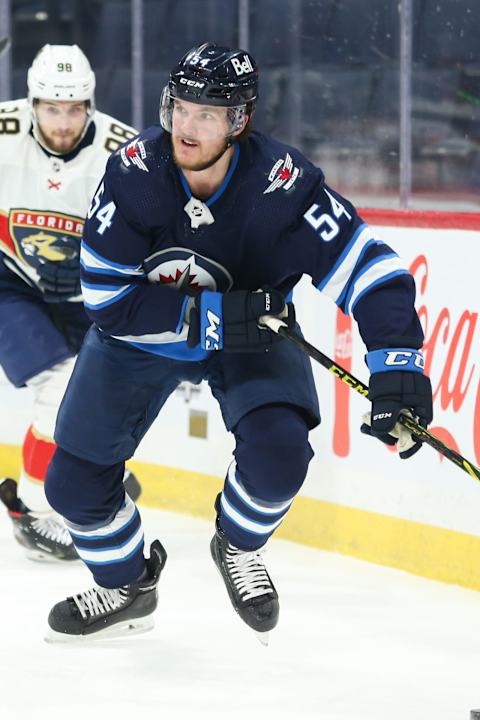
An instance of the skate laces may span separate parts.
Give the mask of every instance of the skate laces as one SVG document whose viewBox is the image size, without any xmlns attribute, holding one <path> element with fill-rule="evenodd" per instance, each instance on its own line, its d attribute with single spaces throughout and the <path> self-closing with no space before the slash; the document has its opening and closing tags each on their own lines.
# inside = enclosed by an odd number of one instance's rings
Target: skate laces
<svg viewBox="0 0 480 720">
<path fill-rule="evenodd" d="M 232 579 L 243 600 L 247 600 L 256 597 L 272 592 L 273 588 L 261 556 L 264 552 L 263 549 L 252 551 L 244 551 L 237 548 L 229 543 L 227 548 L 226 557 L 226 562 Z"/>
<path fill-rule="evenodd" d="M 74 595 L 72 599 L 75 603 L 83 619 L 88 619 L 88 615 L 94 616 L 108 613 L 121 607 L 129 596 L 128 588 L 124 587 L 116 589 L 108 589 L 99 587 L 95 587 L 87 591 Z"/>
<path fill-rule="evenodd" d="M 69 547 L 73 543 L 69 532 L 65 525 L 57 519 L 51 515 L 40 516 L 40 515 L 35 516 L 33 513 L 27 513 L 32 517 L 31 524 L 32 528 L 40 535 L 44 538 Z"/>
</svg>

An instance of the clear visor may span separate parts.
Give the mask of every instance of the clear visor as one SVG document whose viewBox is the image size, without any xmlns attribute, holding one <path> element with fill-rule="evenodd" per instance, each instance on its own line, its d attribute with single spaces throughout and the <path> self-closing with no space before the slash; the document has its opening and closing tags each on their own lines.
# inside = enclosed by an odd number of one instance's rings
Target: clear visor
<svg viewBox="0 0 480 720">
<path fill-rule="evenodd" d="M 176 136 L 180 136 L 200 141 L 228 137 L 245 126 L 246 104 L 232 107 L 204 105 L 176 98 L 170 93 L 169 88 L 165 87 L 162 93 L 160 104 L 160 122 L 163 129 Z"/>
</svg>

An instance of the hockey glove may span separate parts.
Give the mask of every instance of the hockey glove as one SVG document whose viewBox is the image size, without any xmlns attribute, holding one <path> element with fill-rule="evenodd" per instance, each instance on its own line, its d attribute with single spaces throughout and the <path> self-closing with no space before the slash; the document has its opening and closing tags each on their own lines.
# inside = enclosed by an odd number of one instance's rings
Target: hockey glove
<svg viewBox="0 0 480 720">
<path fill-rule="evenodd" d="M 80 279 L 80 268 L 78 257 L 73 259 L 58 261 L 43 261 L 36 269 L 40 279 L 38 284 L 43 293 L 43 296 L 46 302 L 53 303 L 64 302 L 72 298 L 81 294 Z"/>
<path fill-rule="evenodd" d="M 258 319 L 263 315 L 279 316 L 292 328 L 295 324 L 295 314 L 293 304 L 286 305 L 282 293 L 273 289 L 266 288 L 255 292 L 239 290 L 224 294 L 205 290 L 195 298 L 188 320 L 190 326 L 187 341 L 190 348 L 198 345 L 207 350 L 223 350 L 233 352 L 263 352 L 283 338 L 267 329 L 259 326 Z"/>
<path fill-rule="evenodd" d="M 396 445 L 401 459 L 409 458 L 420 449 L 422 442 L 397 421 L 401 411 L 415 418 L 418 423 L 426 428 L 433 418 L 431 382 L 429 378 L 423 374 L 423 358 L 420 351 L 413 349 L 393 349 L 377 350 L 367 353 L 367 363 L 372 373 L 370 380 L 368 396 L 372 403 L 372 411 L 363 416 L 361 432 L 376 437 L 388 445 Z"/>
</svg>

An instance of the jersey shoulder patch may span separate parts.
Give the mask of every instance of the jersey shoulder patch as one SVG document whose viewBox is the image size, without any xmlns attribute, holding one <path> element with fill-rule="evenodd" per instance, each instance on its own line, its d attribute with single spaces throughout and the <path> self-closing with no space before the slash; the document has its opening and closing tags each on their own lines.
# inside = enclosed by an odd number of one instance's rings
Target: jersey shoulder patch
<svg viewBox="0 0 480 720">
<path fill-rule="evenodd" d="M 274 193 L 279 196 L 296 194 L 309 184 L 308 180 L 313 174 L 316 182 L 324 176 L 298 149 L 278 141 L 273 138 L 257 133 L 252 133 L 251 139 L 254 147 L 255 169 L 262 174 L 263 180 L 261 188 L 262 195 L 268 196 Z"/>
<path fill-rule="evenodd" d="M 122 145 L 115 154 L 115 164 L 125 173 L 125 171 L 132 172 L 136 176 L 139 170 L 141 174 L 148 173 L 156 167 L 155 156 L 155 150 L 162 134 L 160 130 L 157 126 L 152 126 L 127 142 Z"/>
</svg>

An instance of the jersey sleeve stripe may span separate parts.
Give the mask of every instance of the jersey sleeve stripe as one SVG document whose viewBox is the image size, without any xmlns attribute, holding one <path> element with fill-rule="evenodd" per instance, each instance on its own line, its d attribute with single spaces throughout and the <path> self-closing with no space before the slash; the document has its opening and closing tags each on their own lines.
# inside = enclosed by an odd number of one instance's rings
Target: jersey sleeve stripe
<svg viewBox="0 0 480 720">
<path fill-rule="evenodd" d="M 362 253 L 366 250 L 367 246 L 379 242 L 374 236 L 370 228 L 363 223 L 355 232 L 333 267 L 317 287 L 336 302 L 341 295 Z"/>
<path fill-rule="evenodd" d="M 394 258 L 398 258 L 397 254 L 391 250 L 389 252 L 375 257 L 361 267 L 359 269 L 351 278 L 349 283 L 348 290 L 342 300 L 343 306 L 348 309 L 355 291 L 357 280 L 368 276 L 372 268 L 376 270 L 378 265 L 382 264 L 382 268 L 385 260 L 389 260 Z"/>
<path fill-rule="evenodd" d="M 346 309 L 348 315 L 352 314 L 356 305 L 362 296 L 377 286 L 390 280 L 394 277 L 405 274 L 410 275 L 409 271 L 403 266 L 400 259 L 397 257 L 390 260 L 386 260 L 374 266 L 363 276 L 359 278 L 355 284 L 349 305 Z"/>
<path fill-rule="evenodd" d="M 82 265 L 86 271 L 107 274 L 120 275 L 145 276 L 145 273 L 141 265 L 126 265 L 114 262 L 103 257 L 98 254 L 82 240 L 81 252 L 80 256 Z"/>
<path fill-rule="evenodd" d="M 84 305 L 91 310 L 97 310 L 108 306 L 123 298 L 135 289 L 138 286 L 132 285 L 123 286 L 113 289 L 107 286 L 107 290 L 105 286 L 91 286 L 87 285 L 82 282 L 82 290 L 84 301 Z"/>
</svg>

